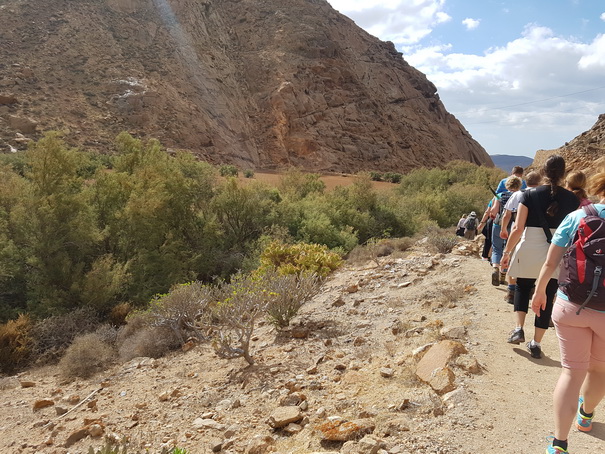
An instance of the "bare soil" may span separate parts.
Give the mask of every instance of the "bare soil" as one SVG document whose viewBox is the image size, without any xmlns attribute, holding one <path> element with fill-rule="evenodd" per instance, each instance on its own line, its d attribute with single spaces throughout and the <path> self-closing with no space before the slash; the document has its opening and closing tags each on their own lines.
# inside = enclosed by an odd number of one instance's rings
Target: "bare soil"
<svg viewBox="0 0 605 454">
<path fill-rule="evenodd" d="M 337 187 L 345 187 L 353 184 L 355 180 L 355 175 L 345 174 L 321 174 L 320 179 L 326 184 L 326 190 L 330 191 Z M 240 181 L 248 182 L 254 180 L 263 182 L 272 186 L 278 186 L 284 174 L 277 172 L 256 172 L 251 180 L 240 175 Z M 372 187 L 377 190 L 391 190 L 398 185 L 397 184 L 380 181 L 372 181 Z"/>
<path fill-rule="evenodd" d="M 544 358 L 532 359 L 524 347 L 505 343 L 512 324 L 511 306 L 504 302 L 504 288 L 490 285 L 490 266 L 478 258 L 453 255 L 438 256 L 419 249 L 400 257 L 392 256 L 364 264 L 348 264 L 332 276 L 315 299 L 303 307 L 291 329 L 280 333 L 267 323 L 258 328 L 252 350 L 257 364 L 249 366 L 242 360 L 217 359 L 210 345 L 203 345 L 156 360 L 140 358 L 116 366 L 88 380 L 64 382 L 55 366 L 37 369 L 0 380 L 0 453 L 86 454 L 91 446 L 100 447 L 105 436 L 131 441 L 129 452 L 159 452 L 162 446 L 186 448 L 189 453 L 236 452 L 260 453 L 367 452 L 376 451 L 351 451 L 341 443 L 322 441 L 323 433 L 317 428 L 329 418 L 368 419 L 376 426 L 372 436 L 383 443 L 384 453 L 543 453 L 553 426 L 551 394 L 560 370 L 558 347 L 554 330 L 548 332 L 543 343 Z M 442 339 L 442 329 L 462 327 L 467 331 L 461 340 L 468 351 L 462 363 L 482 365 L 478 373 L 454 365 L 456 391 L 442 397 L 415 377 L 414 349 Z M 305 400 L 303 430 L 293 434 L 271 428 L 266 422 L 270 414 L 294 395 Z M 592 434 L 571 431 L 569 450 L 575 454 L 603 452 L 605 426 L 598 412 Z M 93 438 L 88 434 L 68 448 L 64 446 L 70 435 L 97 422 L 103 434 Z M 200 427 L 193 422 L 199 418 L 213 419 L 215 427 Z M 45 398 L 52 402 L 50 406 L 34 411 L 34 403 Z M 265 447 L 253 448 L 259 437 L 268 437 Z M 380 372 L 387 367 L 394 372 L 390 378 Z M 59 417 L 57 407 L 73 411 Z M 525 332 L 530 336 L 533 330 L 528 322 Z M 90 394 L 92 398 L 77 407 Z"/>
</svg>

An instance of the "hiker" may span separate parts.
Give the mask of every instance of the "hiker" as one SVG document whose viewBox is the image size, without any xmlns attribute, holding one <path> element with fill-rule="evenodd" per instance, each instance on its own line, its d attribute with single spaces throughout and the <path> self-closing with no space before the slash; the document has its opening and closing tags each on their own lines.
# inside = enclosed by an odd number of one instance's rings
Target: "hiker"
<svg viewBox="0 0 605 454">
<path fill-rule="evenodd" d="M 509 335 L 508 342 L 517 345 L 525 341 L 524 324 L 528 311 L 531 292 L 545 260 L 553 230 L 557 228 L 566 215 L 577 209 L 580 203 L 574 194 L 561 186 L 565 172 L 565 161 L 560 155 L 551 155 L 544 165 L 543 173 L 548 183 L 525 191 L 521 197 L 517 212 L 517 216 L 504 251 L 502 262 L 502 267 L 508 267 L 508 273 L 517 279 L 515 288 L 514 301 L 515 327 Z M 532 358 L 541 359 L 541 341 L 549 326 L 553 303 L 557 287 L 556 273 L 553 273 L 546 286 L 547 303 L 543 311 L 535 317 L 533 339 L 526 344 Z"/>
<path fill-rule="evenodd" d="M 477 233 L 477 227 L 478 223 L 475 211 L 471 211 L 466 220 L 464 224 L 464 238 L 470 240 L 474 240 Z"/>
<path fill-rule="evenodd" d="M 522 180 L 522 184 L 521 189 L 526 189 L 527 187 L 525 180 L 523 180 L 523 175 L 524 171 L 523 167 L 519 166 L 514 166 L 511 172 L 511 176 L 516 176 Z M 501 180 L 498 185 L 496 190 L 496 194 L 500 194 L 506 191 L 506 180 L 510 177 L 506 177 Z"/>
<path fill-rule="evenodd" d="M 492 238 L 492 259 L 491 261 L 493 269 L 492 274 L 492 285 L 496 286 L 506 283 L 506 269 L 500 267 L 502 255 L 505 244 L 505 240 L 501 238 L 500 233 L 503 228 L 508 230 L 508 225 L 503 226 L 503 220 L 504 208 L 509 199 L 512 195 L 512 191 L 507 189 L 503 192 L 497 194 L 496 199 L 492 207 L 490 215 L 493 217 Z M 511 176 L 506 179 L 505 184 L 507 188 L 518 190 L 521 185 L 521 181 L 519 177 L 515 176 Z"/>
<path fill-rule="evenodd" d="M 520 200 L 524 191 L 522 188 L 521 190 L 514 192 L 504 207 L 505 211 L 502 220 L 502 225 L 509 225 L 510 221 L 515 222 L 517 211 Z M 509 275 L 508 278 L 508 288 L 505 297 L 505 301 L 510 304 L 514 304 L 514 296 L 516 283 L 516 279 Z M 528 188 L 537 187 L 541 181 L 541 176 L 538 172 L 532 171 L 527 174 L 526 180 Z M 500 237 L 506 241 L 508 238 L 510 229 L 501 229 L 500 233 Z"/>
<path fill-rule="evenodd" d="M 491 262 L 491 251 L 492 245 L 491 241 L 492 233 L 493 221 L 490 215 L 492 205 L 494 201 L 495 197 L 488 202 L 487 207 L 478 226 L 478 230 L 483 234 L 485 238 L 481 256 L 482 256 L 482 260 Z"/>
<path fill-rule="evenodd" d="M 589 199 L 585 190 L 586 182 L 586 175 L 581 171 L 574 171 L 569 173 L 566 177 L 565 182 L 565 187 L 569 190 L 573 192 L 578 198 L 580 202 L 580 207 L 586 206 L 591 204 Z"/>
<path fill-rule="evenodd" d="M 555 419 L 554 438 L 546 450 L 547 454 L 567 453 L 567 442 L 572 423 L 575 419 L 576 426 L 580 431 L 587 432 L 591 430 L 594 410 L 605 395 L 605 309 L 586 307 L 581 310 L 582 299 L 569 299 L 570 286 L 561 286 L 558 291 L 553 311 L 553 319 L 559 341 L 562 368 L 553 396 Z M 581 220 L 587 216 L 586 210 L 593 208 L 600 218 L 605 217 L 605 168 L 590 179 L 589 192 L 599 198 L 598 203 L 573 212 L 565 218 L 554 233 L 547 257 L 536 283 L 536 288 L 532 303 L 532 309 L 537 313 L 541 313 L 548 304 L 545 292 L 551 276 L 555 273 L 564 254 L 576 235 Z M 562 270 L 561 277 L 565 276 L 566 272 Z M 568 257 L 565 265 L 569 266 Z"/>
<path fill-rule="evenodd" d="M 463 214 L 461 218 L 458 222 L 456 229 L 456 235 L 459 236 L 463 237 L 465 232 L 464 223 L 466 222 L 467 214 Z"/>
</svg>

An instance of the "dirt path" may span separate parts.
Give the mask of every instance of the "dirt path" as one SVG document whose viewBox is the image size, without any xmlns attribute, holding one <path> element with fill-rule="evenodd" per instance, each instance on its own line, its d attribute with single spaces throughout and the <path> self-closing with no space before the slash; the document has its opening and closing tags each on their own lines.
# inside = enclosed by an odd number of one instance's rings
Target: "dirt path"
<svg viewBox="0 0 605 454">
<path fill-rule="evenodd" d="M 552 433 L 554 426 L 552 414 L 552 392 L 560 371 L 558 343 L 554 329 L 548 331 L 542 343 L 543 359 L 532 359 L 524 345 L 517 346 L 506 343 L 507 335 L 514 325 L 511 306 L 503 301 L 504 286 L 493 287 L 489 281 L 490 268 L 486 262 L 475 259 L 468 262 L 467 276 L 476 281 L 478 292 L 472 299 L 476 322 L 469 330 L 469 340 L 478 343 L 473 353 L 486 369 L 485 374 L 474 377 L 470 386 L 477 399 L 476 415 L 472 418 L 478 429 L 459 431 L 457 438 L 464 452 L 485 453 L 513 452 L 526 453 L 543 453 L 546 445 L 544 438 Z M 570 435 L 570 451 L 574 454 L 587 454 L 605 452 L 605 422 L 594 422 L 592 433 L 585 434 L 573 429 Z M 528 341 L 533 332 L 533 317 L 528 317 L 525 328 Z"/>
</svg>

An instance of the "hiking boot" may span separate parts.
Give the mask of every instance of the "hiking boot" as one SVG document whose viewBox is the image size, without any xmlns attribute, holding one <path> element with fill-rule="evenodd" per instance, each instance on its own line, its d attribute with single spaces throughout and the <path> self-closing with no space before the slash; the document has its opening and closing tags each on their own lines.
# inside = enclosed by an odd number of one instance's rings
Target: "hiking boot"
<svg viewBox="0 0 605 454">
<path fill-rule="evenodd" d="M 576 425 L 577 429 L 583 432 L 590 432 L 592 429 L 592 423 L 594 412 L 592 417 L 587 417 L 581 414 L 580 409 L 583 403 L 583 398 L 584 397 L 580 396 L 578 406 L 578 411 L 576 421 Z"/>
<path fill-rule="evenodd" d="M 516 329 L 512 331 L 511 332 L 507 342 L 513 344 L 517 344 L 517 345 L 523 342 L 525 342 L 524 332 L 523 328 L 518 330 Z"/>
<path fill-rule="evenodd" d="M 514 296 L 515 292 L 514 290 L 508 289 L 504 299 L 508 304 L 514 305 Z"/>
<path fill-rule="evenodd" d="M 492 285 L 497 286 L 501 285 L 500 284 L 500 279 L 499 274 L 500 274 L 498 269 L 494 269 L 492 273 L 492 277 L 491 281 Z"/>
<path fill-rule="evenodd" d="M 541 359 L 542 355 L 541 354 L 541 347 L 537 345 L 531 345 L 533 344 L 529 341 L 526 345 L 528 350 L 530 353 L 532 358 Z M 563 452 L 567 452 L 565 451 L 560 451 Z"/>
<path fill-rule="evenodd" d="M 499 275 L 499 283 L 504 285 L 507 284 L 506 277 L 506 273 L 504 272 L 500 272 Z"/>
</svg>

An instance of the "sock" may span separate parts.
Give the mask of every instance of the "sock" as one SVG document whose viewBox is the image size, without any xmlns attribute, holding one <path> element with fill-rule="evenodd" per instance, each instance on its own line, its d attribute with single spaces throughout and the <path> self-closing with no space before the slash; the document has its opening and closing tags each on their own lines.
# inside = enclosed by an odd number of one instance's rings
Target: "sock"
<svg viewBox="0 0 605 454">
<path fill-rule="evenodd" d="M 594 413 L 590 413 L 590 414 L 584 412 L 583 405 L 581 405 L 579 409 L 580 414 L 585 417 L 588 418 L 592 418 Z"/>
<path fill-rule="evenodd" d="M 553 441 L 552 445 L 560 447 L 566 451 L 568 446 L 568 444 L 567 440 L 559 440 L 555 438 Z"/>
<path fill-rule="evenodd" d="M 539 347 L 541 346 L 539 342 L 536 342 L 536 341 L 532 339 L 530 343 L 532 347 L 533 346 L 537 346 Z"/>
<path fill-rule="evenodd" d="M 515 329 L 516 332 L 524 330 L 523 329 L 523 327 L 519 326 L 518 325 Z"/>
</svg>

